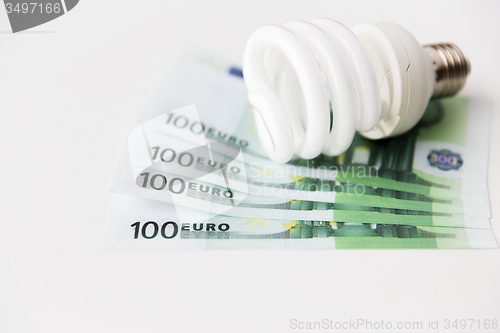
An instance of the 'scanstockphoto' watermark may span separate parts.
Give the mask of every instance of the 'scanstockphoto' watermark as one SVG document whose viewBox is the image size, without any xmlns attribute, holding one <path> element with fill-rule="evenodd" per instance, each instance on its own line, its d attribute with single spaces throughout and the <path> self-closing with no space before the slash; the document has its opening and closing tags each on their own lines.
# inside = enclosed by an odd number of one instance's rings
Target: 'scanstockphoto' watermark
<svg viewBox="0 0 500 333">
<path fill-rule="evenodd" d="M 293 330 L 379 330 L 383 331 L 388 330 L 420 330 L 424 331 L 433 330 L 482 330 L 496 332 L 499 327 L 499 320 L 497 319 L 442 319 L 429 319 L 426 321 L 399 321 L 373 320 L 357 318 L 341 321 L 329 319 L 324 319 L 317 321 L 306 321 L 294 319 L 290 319 L 289 324 L 289 328 Z"/>
</svg>

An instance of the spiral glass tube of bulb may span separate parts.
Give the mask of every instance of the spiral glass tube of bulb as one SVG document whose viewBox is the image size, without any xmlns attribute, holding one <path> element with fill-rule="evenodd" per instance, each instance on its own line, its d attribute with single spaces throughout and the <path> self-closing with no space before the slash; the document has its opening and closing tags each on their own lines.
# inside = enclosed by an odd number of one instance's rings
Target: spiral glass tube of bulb
<svg viewBox="0 0 500 333">
<path fill-rule="evenodd" d="M 322 153 L 331 156 L 339 155 L 349 147 L 356 131 L 371 139 L 378 139 L 403 133 L 415 125 L 421 117 L 430 97 L 456 93 L 464 84 L 470 69 L 468 62 L 459 49 L 452 44 L 422 47 L 411 33 L 400 26 L 392 23 L 376 23 L 359 25 L 351 30 L 340 23 L 329 19 L 316 19 L 311 21 L 294 21 L 281 26 L 273 25 L 263 27 L 255 31 L 248 40 L 243 62 L 243 71 L 250 103 L 254 108 L 256 126 L 262 143 L 270 158 L 276 162 L 286 162 L 295 154 L 304 159 L 314 158 Z"/>
</svg>

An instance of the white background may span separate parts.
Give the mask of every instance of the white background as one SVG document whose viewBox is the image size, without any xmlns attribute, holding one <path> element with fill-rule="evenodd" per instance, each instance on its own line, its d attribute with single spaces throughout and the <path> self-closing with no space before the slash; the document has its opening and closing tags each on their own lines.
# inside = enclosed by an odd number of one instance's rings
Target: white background
<svg viewBox="0 0 500 333">
<path fill-rule="evenodd" d="M 236 59 L 241 59 L 246 40 L 252 31 L 265 24 L 320 17 L 334 18 L 351 27 L 358 23 L 383 20 L 397 22 L 409 29 L 422 43 L 452 41 L 461 47 L 472 61 L 472 73 L 463 94 L 488 100 L 493 107 L 488 183 L 491 197 L 494 233 L 500 238 L 500 148 L 500 93 L 499 2 L 461 1 L 279 1 L 269 0 L 235 1 L 82 0 L 71 12 L 53 21 L 23 33 L 11 34 L 5 10 L 0 8 L 0 136 L 0 332 L 290 332 L 290 320 L 309 321 L 328 319 L 343 321 L 360 318 L 376 321 L 420 321 L 454 319 L 500 319 L 500 250 L 394 250 L 187 252 L 105 252 L 101 247 L 110 195 L 109 188 L 125 135 L 141 106 L 141 94 L 158 68 L 168 67 L 187 43 L 195 43 Z"/>
</svg>

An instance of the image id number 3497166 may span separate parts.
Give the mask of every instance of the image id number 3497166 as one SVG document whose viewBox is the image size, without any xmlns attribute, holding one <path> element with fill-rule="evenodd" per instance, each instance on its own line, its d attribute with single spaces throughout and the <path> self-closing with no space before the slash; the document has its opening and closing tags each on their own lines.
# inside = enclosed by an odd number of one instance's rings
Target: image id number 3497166
<svg viewBox="0 0 500 333">
<path fill-rule="evenodd" d="M 8 14 L 13 13 L 11 12 L 22 13 L 60 13 L 62 9 L 61 4 L 57 3 L 51 4 L 53 3 L 48 3 L 44 4 L 44 3 L 31 2 L 29 3 L 18 3 L 14 4 L 10 3 L 4 3 Z"/>
</svg>

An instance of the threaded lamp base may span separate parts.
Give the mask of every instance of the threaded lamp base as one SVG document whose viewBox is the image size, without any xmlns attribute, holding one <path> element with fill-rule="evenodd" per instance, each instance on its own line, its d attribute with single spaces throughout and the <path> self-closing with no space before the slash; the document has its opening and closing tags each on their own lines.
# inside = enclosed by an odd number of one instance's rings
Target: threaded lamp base
<svg viewBox="0 0 500 333">
<path fill-rule="evenodd" d="M 428 53 L 433 61 L 436 75 L 436 82 L 432 98 L 442 97 L 454 95 L 464 87 L 471 68 L 469 60 L 465 57 L 459 48 L 455 45 L 451 43 L 442 43 L 438 44 L 423 45 L 425 49 Z"/>
</svg>

